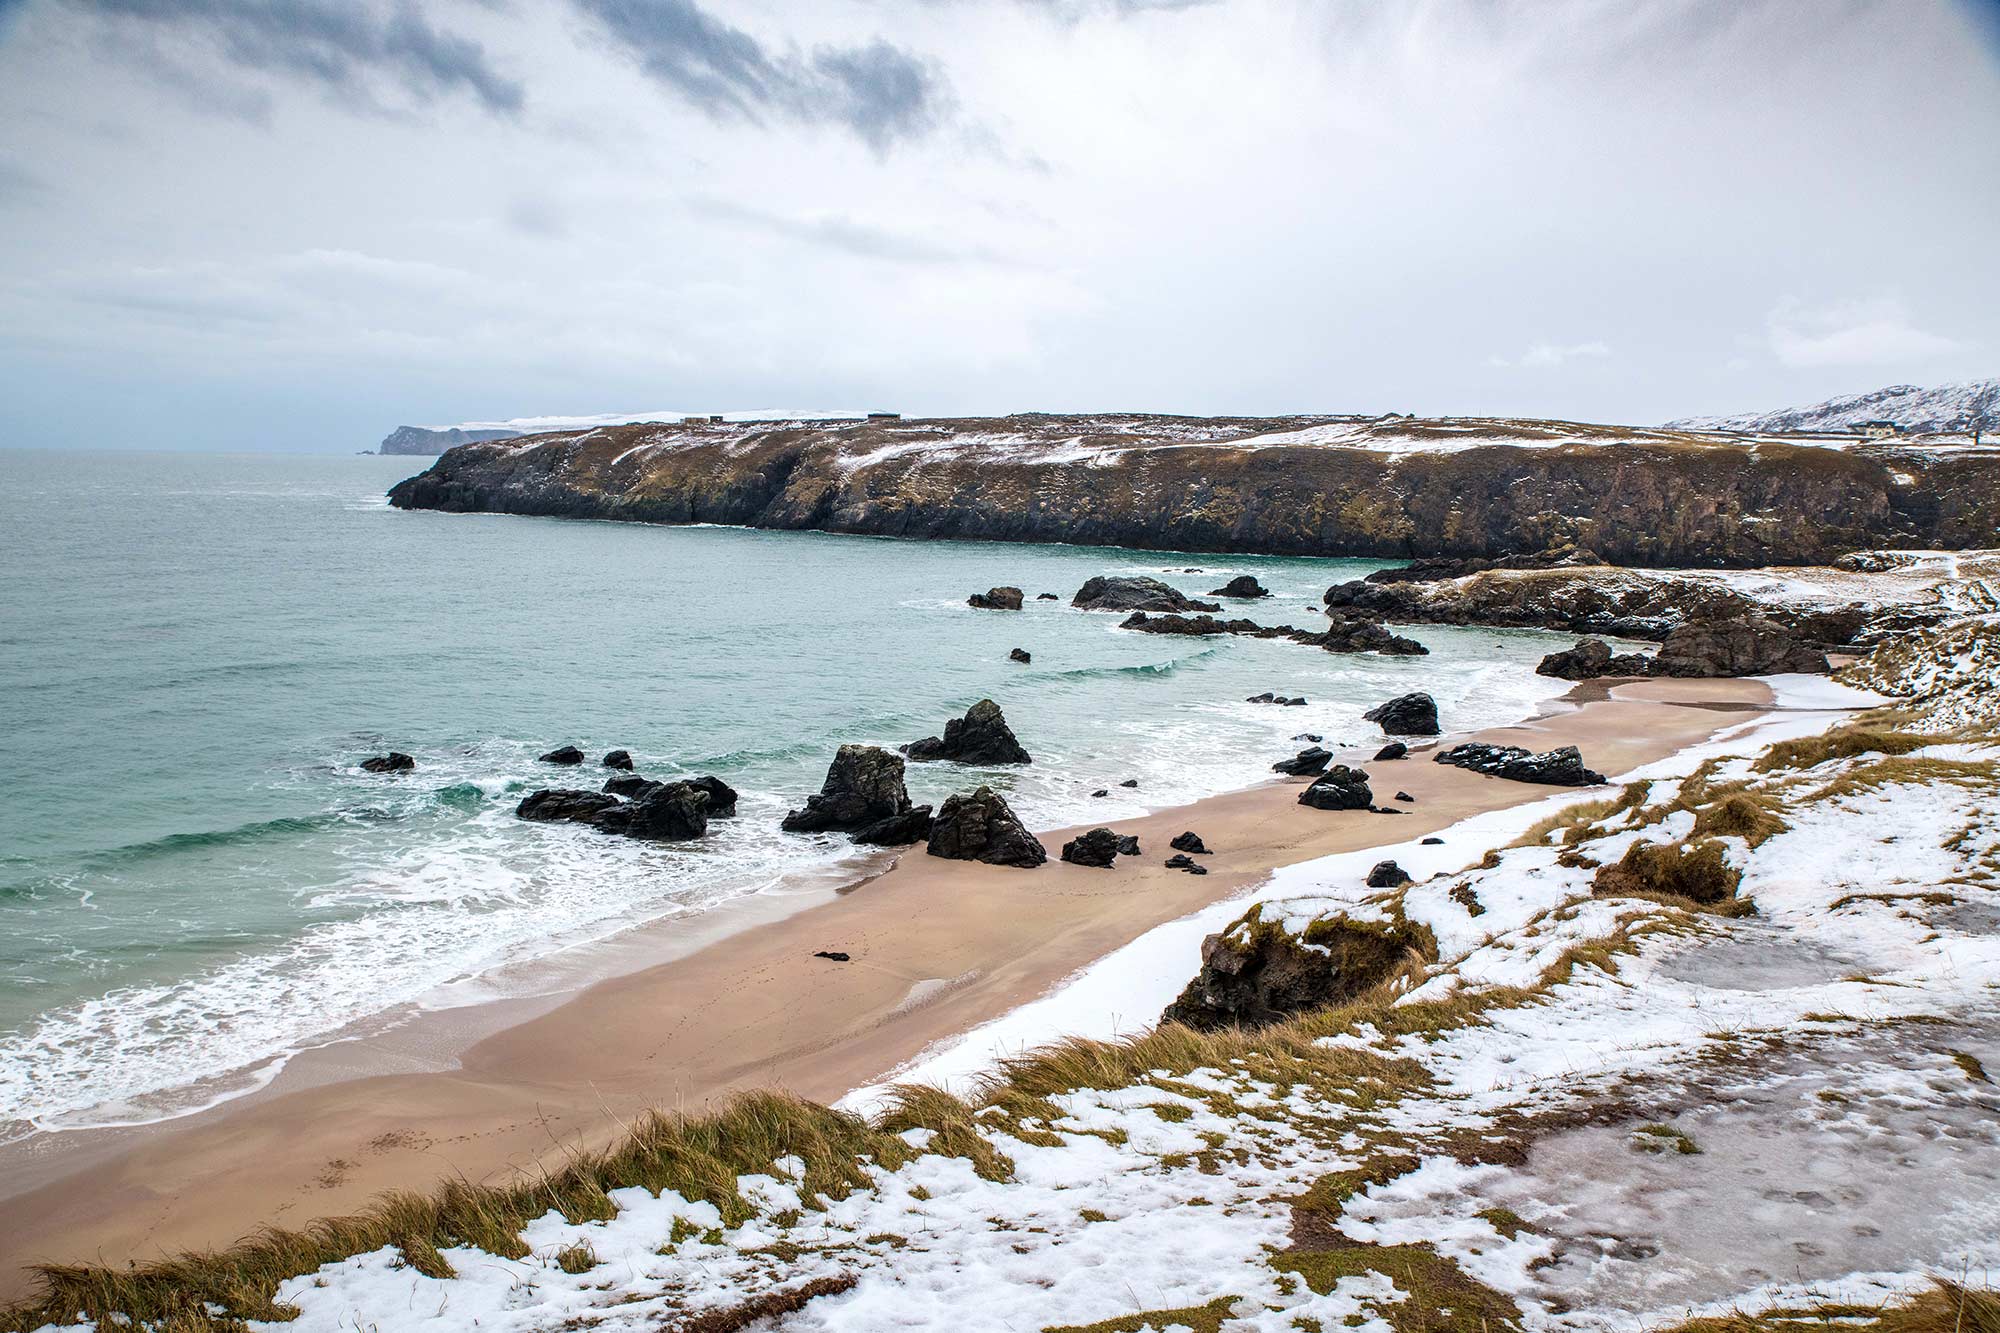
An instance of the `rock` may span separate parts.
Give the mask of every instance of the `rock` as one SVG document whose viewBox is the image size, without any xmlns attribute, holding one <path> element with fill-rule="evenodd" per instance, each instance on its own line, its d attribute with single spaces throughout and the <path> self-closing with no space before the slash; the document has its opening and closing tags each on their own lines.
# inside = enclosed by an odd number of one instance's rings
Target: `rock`
<svg viewBox="0 0 2000 1333">
<path fill-rule="evenodd" d="M 1121 788 L 1134 789 L 1139 787 L 1139 781 L 1135 778 L 1129 778 L 1122 781 L 1118 784 Z"/>
<path fill-rule="evenodd" d="M 1394 799 L 1400 802 L 1409 803 L 1415 803 L 1415 798 L 1405 791 L 1399 791 L 1395 795 Z"/>
<path fill-rule="evenodd" d="M 605 754 L 601 761 L 601 766 L 607 768 L 628 771 L 633 770 L 634 764 L 629 752 L 623 749 L 616 749 Z"/>
<path fill-rule="evenodd" d="M 1026 650 L 1016 647 L 1009 651 L 1009 660 L 1017 663 L 1028 664 L 1032 662 L 1032 654 Z"/>
<path fill-rule="evenodd" d="M 823 950 L 814 952 L 813 957 L 843 963 L 849 962 L 851 958 L 850 954 L 844 951 L 833 951 Z"/>
<path fill-rule="evenodd" d="M 1037 600 L 1050 600 L 1055 601 L 1060 600 L 1057 594 L 1050 592 L 1042 592 L 1037 595 Z"/>
<path fill-rule="evenodd" d="M 1409 750 L 1407 744 L 1399 741 L 1389 743 L 1381 748 L 1374 756 L 1375 761 L 1388 761 L 1399 760 L 1407 757 Z"/>
<path fill-rule="evenodd" d="M 1177 854 L 1166 859 L 1163 864 L 1165 868 L 1187 870 L 1195 867 L 1197 863 L 1185 854 Z"/>
<path fill-rule="evenodd" d="M 850 839 L 857 845 L 904 846 L 927 840 L 930 835 L 932 824 L 932 806 L 922 805 L 900 814 L 889 816 L 853 832 Z"/>
<path fill-rule="evenodd" d="M 1242 919 L 1202 942 L 1200 971 L 1161 1017 L 1200 1031 L 1262 1027 L 1302 1013 L 1333 1007 L 1351 1001 L 1395 976 L 1413 953 L 1427 952 L 1421 936 L 1403 926 L 1329 918 L 1314 921 L 1300 938 L 1263 921 L 1254 907 Z"/>
<path fill-rule="evenodd" d="M 916 761 L 946 760 L 977 765 L 1029 764 L 1033 761 L 1008 726 L 1000 707 L 990 699 L 983 699 L 971 707 L 963 717 L 947 721 L 943 738 L 928 737 L 901 747 L 904 754 Z"/>
<path fill-rule="evenodd" d="M 1108 796 L 1108 789 L 1097 789 L 1091 793 L 1093 798 L 1104 798 Z"/>
<path fill-rule="evenodd" d="M 1334 765 L 1298 796 L 1298 804 L 1325 810 L 1368 810 L 1374 803 L 1366 772 L 1343 765 Z"/>
<path fill-rule="evenodd" d="M 1203 602 L 1190 598 L 1162 581 L 1148 576 L 1098 576 L 1087 580 L 1072 599 L 1072 606 L 1087 610 L 1166 612 L 1215 612 L 1221 609 L 1219 604 Z"/>
<path fill-rule="evenodd" d="M 1134 835 L 1123 835 L 1119 838 L 1117 850 L 1119 855 L 1138 856 L 1143 854 L 1138 838 Z"/>
<path fill-rule="evenodd" d="M 605 831 L 641 839 L 659 841 L 684 841 L 701 837 L 706 833 L 710 800 L 708 791 L 692 782 L 678 781 L 653 785 L 630 800 L 600 813 L 592 822 Z"/>
<path fill-rule="evenodd" d="M 1444 845 L 1444 839 L 1433 836 L 1422 838 L 1420 845 Z"/>
<path fill-rule="evenodd" d="M 1372 867 L 1365 879 L 1366 886 L 1372 888 L 1391 888 L 1410 883 L 1411 879 L 1394 860 L 1385 860 L 1378 863 Z"/>
<path fill-rule="evenodd" d="M 1095 828 L 1064 844 L 1060 854 L 1061 861 L 1081 866 L 1097 868 L 1110 868 L 1120 850 L 1120 837 L 1110 830 L 1105 828 Z"/>
<path fill-rule="evenodd" d="M 1017 611 L 1023 608 L 1023 593 L 1020 588 L 1009 586 L 1000 586 L 989 589 L 986 593 L 975 593 L 968 598 L 968 605 L 977 609 L 987 609 Z"/>
<path fill-rule="evenodd" d="M 1670 632 L 1653 661 L 1653 674 L 1672 677 L 1725 677 L 1787 673 L 1826 673 L 1831 670 L 1825 653 L 1799 640 L 1789 629 L 1764 617 L 1746 617 L 1734 620 L 1690 622 Z"/>
<path fill-rule="evenodd" d="M 1184 868 L 1188 874 L 1199 876 L 1206 876 L 1209 872 L 1208 868 L 1199 864 L 1191 864 Z"/>
<path fill-rule="evenodd" d="M 1653 661 L 1643 654 L 1614 655 L 1607 644 L 1597 639 L 1585 639 L 1571 648 L 1546 655 L 1536 667 L 1537 674 L 1560 679 L 1583 680 L 1607 677 L 1643 677 L 1653 673 Z"/>
<path fill-rule="evenodd" d="M 600 790 L 605 793 L 630 798 L 660 784 L 654 780 L 638 776 L 625 776 L 608 778 Z"/>
<path fill-rule="evenodd" d="M 732 817 L 736 814 L 738 795 L 736 790 L 711 774 L 688 780 L 691 784 L 705 792 L 709 798 L 707 813 L 709 818 Z"/>
<path fill-rule="evenodd" d="M 594 822 L 604 811 L 618 807 L 621 803 L 617 797 L 604 793 L 564 789 L 541 789 L 531 793 L 517 805 L 516 814 L 521 819 L 540 822 L 570 821 L 575 822 Z"/>
<path fill-rule="evenodd" d="M 369 757 L 361 761 L 359 766 L 363 771 L 376 774 L 413 771 L 416 766 L 412 756 L 399 752 L 390 752 L 385 755 Z"/>
<path fill-rule="evenodd" d="M 1315 634 L 1298 636 L 1301 642 L 1311 643 L 1329 652 L 1348 653 L 1372 652 L 1394 656 L 1411 656 L 1428 655 L 1428 649 L 1419 642 L 1389 631 L 1378 621 L 1367 617 L 1329 612 L 1331 618 L 1328 630 Z"/>
<path fill-rule="evenodd" d="M 1253 575 L 1240 575 L 1229 580 L 1223 587 L 1211 591 L 1208 595 L 1244 599 L 1264 598 L 1271 595 Z"/>
<path fill-rule="evenodd" d="M 1164 635 L 1213 636 L 1232 634 L 1266 638 L 1284 637 L 1290 627 L 1265 627 L 1247 619 L 1220 620 L 1210 615 L 1149 614 L 1143 611 L 1135 611 L 1120 623 L 1120 628 Z"/>
<path fill-rule="evenodd" d="M 1307 699 L 1303 697 L 1292 697 L 1283 701 L 1286 706 L 1303 706 L 1307 703 Z"/>
<path fill-rule="evenodd" d="M 1405 815 L 1410 813 L 1393 807 L 1370 805 L 1370 811 L 1377 814 L 1394 816 Z"/>
<path fill-rule="evenodd" d="M 1598 785 L 1607 781 L 1602 775 L 1584 767 L 1576 746 L 1563 747 L 1537 755 L 1524 748 L 1465 742 L 1435 755 L 1436 762 L 1510 780 L 1547 785 L 1568 786 Z"/>
<path fill-rule="evenodd" d="M 1427 693 L 1415 692 L 1397 697 L 1365 713 L 1364 718 L 1378 723 L 1384 732 L 1393 735 L 1434 736 L 1440 733 L 1437 708 L 1434 700 Z"/>
<path fill-rule="evenodd" d="M 1170 846 L 1177 851 L 1205 855 L 1211 854 L 1200 835 L 1190 831 L 1185 831 L 1171 840 Z"/>
<path fill-rule="evenodd" d="M 1041 866 L 1047 859 L 1046 849 L 1021 823 L 1004 800 L 989 787 L 982 786 L 969 794 L 955 794 L 946 799 L 933 820 L 927 847 L 927 854 L 949 859 L 974 860 L 992 864 L 1026 868 Z"/>
<path fill-rule="evenodd" d="M 581 765 L 584 761 L 585 757 L 582 751 L 576 747 L 566 745 L 541 755 L 538 761 L 561 765 Z"/>
<path fill-rule="evenodd" d="M 1331 752 L 1317 746 L 1312 746 L 1297 753 L 1294 758 L 1273 763 L 1273 771 L 1296 776 L 1315 775 L 1325 770 L 1332 757 Z"/>
<path fill-rule="evenodd" d="M 1294 741 L 1316 744 L 1320 743 L 1323 739 L 1323 735 L 1308 733 L 1295 734 L 1291 739 Z"/>
<path fill-rule="evenodd" d="M 807 798 L 805 808 L 789 812 L 780 825 L 787 832 L 855 831 L 912 809 L 904 782 L 905 764 L 903 758 L 879 747 L 851 744 L 839 747 L 820 792 Z"/>
</svg>

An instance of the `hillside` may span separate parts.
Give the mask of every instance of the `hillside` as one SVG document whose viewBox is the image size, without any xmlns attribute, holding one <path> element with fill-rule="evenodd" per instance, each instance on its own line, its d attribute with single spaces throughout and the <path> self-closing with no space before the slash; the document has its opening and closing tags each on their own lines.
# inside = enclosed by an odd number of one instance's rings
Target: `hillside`
<svg viewBox="0 0 2000 1333">
<path fill-rule="evenodd" d="M 1979 424 L 1987 432 L 2000 431 L 2000 379 L 1985 379 L 1926 388 L 1907 384 L 1890 386 L 1870 392 L 1837 397 L 1814 405 L 1735 415 L 1684 418 L 1667 424 L 1673 429 L 1763 432 L 1834 432 L 1851 430 L 1863 421 L 1890 420 L 1909 434 L 1967 433 Z"/>
<path fill-rule="evenodd" d="M 386 455 L 435 456 L 461 444 L 514 438 L 522 432 L 502 429 L 429 428 L 406 425 L 399 427 L 384 438 L 378 447 L 378 453 Z"/>
<path fill-rule="evenodd" d="M 390 493 L 397 507 L 812 530 L 902 537 L 1038 541 L 1196 551 L 1372 557 L 1481 556 L 1577 545 L 1617 564 L 1704 566 L 1823 564 L 1855 548 L 1990 547 L 2000 526 L 2000 448 L 1811 442 L 1521 419 L 1321 417 L 1243 418 L 1032 414 L 1004 418 L 850 422 L 632 424 L 457 447 Z"/>
</svg>

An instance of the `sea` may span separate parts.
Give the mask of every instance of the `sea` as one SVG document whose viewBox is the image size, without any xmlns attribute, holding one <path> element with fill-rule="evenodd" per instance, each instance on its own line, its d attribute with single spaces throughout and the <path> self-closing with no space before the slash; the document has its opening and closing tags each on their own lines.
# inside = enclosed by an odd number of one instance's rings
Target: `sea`
<svg viewBox="0 0 2000 1333">
<path fill-rule="evenodd" d="M 1320 734 L 1332 746 L 1380 739 L 1362 711 L 1408 689 L 1435 695 L 1450 731 L 1518 720 L 1563 688 L 1531 671 L 1558 640 L 1542 633 L 1418 627 L 1429 657 L 1336 656 L 1291 642 L 1149 636 L 1068 603 L 1092 574 L 1150 574 L 1196 594 L 1250 572 L 1276 594 L 1231 612 L 1313 628 L 1326 586 L 1367 573 L 1372 563 L 405 512 L 387 506 L 386 488 L 429 464 L 414 458 L 0 450 L 0 1144 L 31 1134 L 168 1119 L 265 1086 L 297 1053 L 439 1010 L 551 984 L 550 959 L 586 957 L 623 937 L 670 938 L 719 905 L 849 880 L 880 859 L 833 837 L 782 834 L 778 820 L 817 788 L 839 743 L 898 744 L 931 734 L 980 698 L 996 699 L 1035 761 L 1017 769 L 912 764 L 908 784 L 919 802 L 990 783 L 1037 829 L 1115 820 L 1271 779 L 1270 765 Z M 514 806 L 534 788 L 599 785 L 598 756 L 617 747 L 654 778 L 714 773 L 743 792 L 739 814 L 696 843 L 659 845 L 516 819 Z M 1007 583 L 1028 593 L 1021 613 L 972 610 L 966 595 Z M 371 776 L 358 761 L 393 748 L 415 756 L 413 773 Z M 583 770 L 553 768 L 537 756 L 570 743 L 592 756 Z M 1307 698 L 1299 708 L 1245 702 L 1261 691 Z"/>
</svg>

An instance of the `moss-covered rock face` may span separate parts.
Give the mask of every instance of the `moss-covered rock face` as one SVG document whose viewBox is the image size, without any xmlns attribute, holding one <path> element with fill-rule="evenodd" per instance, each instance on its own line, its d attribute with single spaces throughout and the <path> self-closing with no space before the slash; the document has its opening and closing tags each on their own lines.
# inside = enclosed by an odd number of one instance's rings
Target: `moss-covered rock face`
<svg viewBox="0 0 2000 1333">
<path fill-rule="evenodd" d="M 1203 551 L 1370 557 L 1485 556 L 1577 544 L 1620 564 L 1748 566 L 1824 562 L 1864 547 L 1991 546 L 2000 527 L 2000 450 L 1937 457 L 1897 444 L 1846 451 L 1564 423 L 1059 417 L 1016 418 L 738 427 L 645 424 L 460 446 L 390 492 L 398 507 L 820 530 L 911 537 L 1047 541 Z"/>
</svg>

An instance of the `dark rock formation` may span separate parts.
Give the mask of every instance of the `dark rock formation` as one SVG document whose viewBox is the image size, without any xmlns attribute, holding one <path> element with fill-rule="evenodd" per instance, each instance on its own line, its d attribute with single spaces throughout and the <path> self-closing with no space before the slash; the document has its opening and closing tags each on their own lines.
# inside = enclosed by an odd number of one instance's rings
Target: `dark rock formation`
<svg viewBox="0 0 2000 1333">
<path fill-rule="evenodd" d="M 1372 867 L 1365 879 L 1366 886 L 1372 888 L 1391 888 L 1410 883 L 1410 878 L 1394 860 L 1386 860 L 1377 863 Z"/>
<path fill-rule="evenodd" d="M 955 794 L 946 799 L 933 820 L 926 851 L 941 858 L 970 860 L 1021 868 L 1035 868 L 1047 860 L 1046 850 L 1020 821 L 1003 799 L 989 787 L 982 786 L 969 794 Z"/>
<path fill-rule="evenodd" d="M 1280 773 L 1296 776 L 1314 775 L 1324 771 L 1332 757 L 1332 753 L 1316 745 L 1298 752 L 1296 756 L 1273 764 L 1273 770 Z"/>
<path fill-rule="evenodd" d="M 1177 854 L 1168 858 L 1163 864 L 1166 868 L 1180 870 L 1199 875 L 1208 873 L 1206 868 L 1195 862 L 1188 856 L 1184 854 Z"/>
<path fill-rule="evenodd" d="M 1605 677 L 1641 676 L 1650 674 L 1651 659 L 1643 654 L 1614 655 L 1608 644 L 1599 639 L 1586 639 L 1567 649 L 1545 655 L 1536 669 L 1538 675 L 1575 681 Z"/>
<path fill-rule="evenodd" d="M 1570 544 L 1533 554 L 1510 554 L 1491 557 L 1449 557 L 1418 560 L 1405 565 L 1377 570 L 1366 576 L 1366 582 L 1381 584 L 1442 581 L 1496 569 L 1510 570 L 1563 568 L 1600 565 L 1605 562 L 1594 552 Z"/>
<path fill-rule="evenodd" d="M 1133 613 L 1120 623 L 1120 628 L 1161 635 L 1212 636 L 1231 634 L 1263 638 L 1286 637 L 1297 632 L 1288 626 L 1265 627 L 1247 619 L 1222 620 L 1210 615 L 1185 616 L 1174 614 L 1154 614 L 1141 611 Z"/>
<path fill-rule="evenodd" d="M 1404 791 L 1399 790 L 1395 795 L 1394 799 L 1400 802 L 1409 803 L 1415 803 L 1415 798 L 1410 794 Z"/>
<path fill-rule="evenodd" d="M 688 780 L 690 784 L 705 792 L 709 799 L 707 814 L 709 818 L 734 817 L 739 793 L 720 779 L 708 774 Z"/>
<path fill-rule="evenodd" d="M 1366 772 L 1343 765 L 1334 765 L 1298 795 L 1298 804 L 1324 810 L 1368 810 L 1375 804 Z"/>
<path fill-rule="evenodd" d="M 1300 939 L 1262 920 L 1256 907 L 1242 919 L 1202 943 L 1202 969 L 1162 1015 L 1162 1022 L 1173 1022 L 1206 1032 L 1231 1027 L 1254 1028 L 1351 1001 L 1396 975 L 1412 956 L 1434 952 L 1434 946 L 1414 929 L 1333 918 L 1313 922 Z"/>
<path fill-rule="evenodd" d="M 1801 642 L 1788 628 L 1760 615 L 1727 621 L 1706 620 L 1688 623 L 1670 632 L 1653 661 L 1653 674 L 1672 677 L 1719 677 L 1798 672 L 1823 674 L 1831 670 L 1825 652 Z"/>
<path fill-rule="evenodd" d="M 1108 796 L 1108 789 L 1097 789 L 1090 794 L 1094 798 L 1104 798 Z"/>
<path fill-rule="evenodd" d="M 1066 863 L 1095 868 L 1110 868 L 1120 850 L 1120 837 L 1111 830 L 1099 827 L 1091 830 L 1065 843 L 1061 850 L 1060 859 Z"/>
<path fill-rule="evenodd" d="M 583 764 L 585 757 L 582 751 L 573 745 L 565 745 L 539 756 L 539 761 L 566 766 Z"/>
<path fill-rule="evenodd" d="M 413 771 L 416 766 L 412 756 L 399 752 L 389 752 L 388 754 L 366 758 L 360 762 L 359 767 L 365 772 L 378 774 Z"/>
<path fill-rule="evenodd" d="M 1301 741 L 1313 744 L 1318 744 L 1324 739 L 1322 735 L 1309 733 L 1300 733 L 1291 737 L 1295 741 Z"/>
<path fill-rule="evenodd" d="M 841 963 L 851 962 L 851 955 L 844 951 L 831 951 L 823 950 L 814 952 L 813 957 Z"/>
<path fill-rule="evenodd" d="M 1031 764 L 1032 759 L 1008 726 L 1000 707 L 989 698 L 974 704 L 963 717 L 948 721 L 942 738 L 928 737 L 899 748 L 910 758 L 919 761 L 947 760 L 976 765 Z"/>
<path fill-rule="evenodd" d="M 1223 587 L 1211 591 L 1208 595 L 1242 599 L 1264 598 L 1271 595 L 1253 575 L 1240 575 L 1229 580 Z"/>
<path fill-rule="evenodd" d="M 1606 781 L 1603 775 L 1584 767 L 1576 746 L 1562 747 L 1538 755 L 1520 747 L 1472 743 L 1464 743 L 1439 752 L 1433 761 L 1505 779 L 1545 785 L 1572 786 L 1598 785 Z"/>
<path fill-rule="evenodd" d="M 435 456 L 461 444 L 517 438 L 521 432 L 504 429 L 482 429 L 468 430 L 455 427 L 442 429 L 402 426 L 393 431 L 380 442 L 377 452 L 383 455 Z"/>
<path fill-rule="evenodd" d="M 1380 623 L 1356 616 L 1336 615 L 1326 631 L 1305 631 L 1290 625 L 1263 626 L 1246 618 L 1223 620 L 1210 615 L 1155 614 L 1141 611 L 1132 613 L 1119 627 L 1148 633 L 1193 636 L 1234 635 L 1264 639 L 1283 638 L 1336 653 L 1376 652 L 1388 655 L 1426 655 L 1429 651 L 1420 643 L 1388 631 Z"/>
<path fill-rule="evenodd" d="M 1246 697 L 1246 702 L 1271 704 L 1281 706 L 1304 706 L 1308 701 L 1303 697 L 1287 697 L 1266 692 L 1255 696 Z"/>
<path fill-rule="evenodd" d="M 851 834 L 851 841 L 862 845 L 904 846 L 928 840 L 932 826 L 932 806 L 920 805 L 900 814 L 890 816 L 860 828 Z"/>
<path fill-rule="evenodd" d="M 1991 451 L 1942 454 L 1890 440 L 1837 450 L 1637 429 L 1504 420 L 1479 423 L 1491 444 L 1445 452 L 1410 448 L 1437 438 L 1437 423 L 1407 418 L 1355 424 L 1354 448 L 1255 443 L 1252 438 L 1324 424 L 1324 418 L 1234 419 L 1022 415 L 997 424 L 1025 441 L 1022 449 L 890 450 L 886 446 L 993 433 L 994 420 L 750 424 L 724 433 L 652 423 L 460 446 L 390 492 L 396 507 L 863 533 L 901 537 L 1054 542 L 1176 550 L 1417 559 L 1539 552 L 1571 542 L 1619 564 L 1670 567 L 1822 564 L 1856 549 L 1986 547 L 2000 523 L 2000 460 Z M 634 453 L 639 443 L 664 438 L 674 446 Z"/>
<path fill-rule="evenodd" d="M 984 593 L 975 593 L 968 598 L 968 605 L 977 609 L 984 609 L 1017 611 L 1023 608 L 1023 593 L 1020 588 L 1009 586 L 997 586 Z"/>
<path fill-rule="evenodd" d="M 1140 784 L 1136 778 L 1129 778 L 1121 781 L 1118 785 L 1123 788 L 1132 789 L 1136 789 Z"/>
<path fill-rule="evenodd" d="M 1072 599 L 1072 606 L 1085 610 L 1162 612 L 1173 613 L 1193 611 L 1214 612 L 1221 609 L 1219 605 L 1193 599 L 1162 581 L 1148 576 L 1096 576 L 1086 581 Z"/>
<path fill-rule="evenodd" d="M 1373 757 L 1375 761 L 1390 761 L 1404 759 L 1409 754 L 1409 749 L 1406 743 L 1398 741 L 1385 744 Z"/>
<path fill-rule="evenodd" d="M 1421 840 L 1421 845 L 1444 845 L 1444 839 L 1434 836 L 1427 836 Z"/>
<path fill-rule="evenodd" d="M 1017 647 L 1009 651 L 1009 659 L 1017 663 L 1028 664 L 1032 662 L 1032 655 L 1026 650 Z"/>
<path fill-rule="evenodd" d="M 710 800 L 708 791 L 692 782 L 678 781 L 658 784 L 640 792 L 631 800 L 599 813 L 591 822 L 603 830 L 641 839 L 664 841 L 682 841 L 701 837 L 706 833 Z"/>
<path fill-rule="evenodd" d="M 623 749 L 615 749 L 604 755 L 601 761 L 601 766 L 607 768 L 628 771 L 633 770 L 634 764 L 629 752 Z"/>
<path fill-rule="evenodd" d="M 1211 853 L 1199 835 L 1191 831 L 1185 831 L 1171 840 L 1170 845 L 1175 851 L 1205 855 Z"/>
<path fill-rule="evenodd" d="M 654 780 L 635 775 L 607 778 L 600 790 L 605 793 L 629 798 L 660 784 Z"/>
<path fill-rule="evenodd" d="M 1421 643 L 1389 631 L 1379 622 L 1362 616 L 1334 615 L 1327 631 L 1314 635 L 1300 635 L 1300 641 L 1314 644 L 1329 652 L 1346 653 L 1374 652 L 1394 656 L 1428 655 L 1428 649 Z"/>
<path fill-rule="evenodd" d="M 1038 593 L 1036 600 L 1051 600 L 1053 601 L 1060 600 L 1057 594 L 1050 592 Z"/>
<path fill-rule="evenodd" d="M 590 823 L 605 811 L 618 807 L 621 803 L 618 797 L 605 793 L 565 789 L 540 789 L 529 794 L 517 805 L 516 814 L 521 819 L 542 822 L 572 821 Z"/>
<path fill-rule="evenodd" d="M 1437 708 L 1434 700 L 1427 693 L 1415 692 L 1397 697 L 1366 712 L 1364 718 L 1378 723 L 1384 732 L 1391 735 L 1435 736 L 1440 732 Z"/>
<path fill-rule="evenodd" d="M 911 805 L 904 782 L 905 764 L 902 757 L 878 747 L 852 744 L 840 746 L 819 793 L 808 797 L 805 808 L 788 812 L 780 826 L 787 832 L 853 831 L 910 811 Z"/>
<path fill-rule="evenodd" d="M 1143 855 L 1139 840 L 1136 835 L 1121 835 L 1118 840 L 1117 850 L 1119 855 L 1134 856 Z"/>
</svg>

